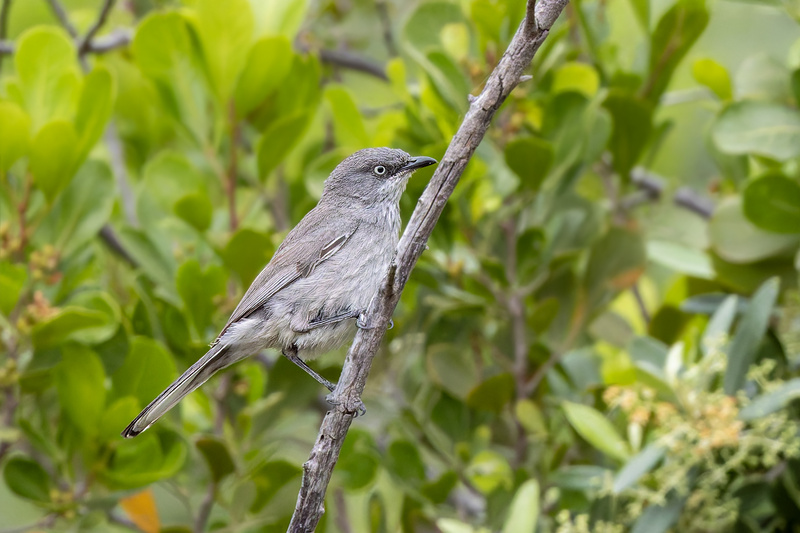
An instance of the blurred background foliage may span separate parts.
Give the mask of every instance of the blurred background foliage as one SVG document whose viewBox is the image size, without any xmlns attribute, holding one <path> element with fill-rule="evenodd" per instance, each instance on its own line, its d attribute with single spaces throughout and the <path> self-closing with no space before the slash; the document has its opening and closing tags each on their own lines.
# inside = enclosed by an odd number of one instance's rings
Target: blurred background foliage
<svg viewBox="0 0 800 533">
<path fill-rule="evenodd" d="M 800 439 L 798 435 L 800 364 L 800 5 L 796 1 L 572 0 L 533 62 L 533 79 L 514 90 L 470 164 L 406 290 L 364 396 L 370 413 L 352 427 L 333 479 L 320 532 L 605 532 L 798 531 L 800 522 Z M 3 0 L 0 21 L 0 328 L 2 335 L 0 366 L 0 531 L 284 531 L 293 508 L 303 463 L 317 433 L 326 391 L 274 352 L 263 353 L 215 378 L 149 431 L 132 441 L 118 433 L 157 393 L 205 351 L 243 292 L 292 226 L 315 204 L 327 173 L 348 153 L 367 146 L 391 146 L 438 158 L 524 15 L 525 1 L 207 0 Z M 406 218 L 433 171 L 424 168 L 411 181 L 401 207 Z M 313 363 L 330 379 L 337 377 L 344 350 Z"/>
</svg>

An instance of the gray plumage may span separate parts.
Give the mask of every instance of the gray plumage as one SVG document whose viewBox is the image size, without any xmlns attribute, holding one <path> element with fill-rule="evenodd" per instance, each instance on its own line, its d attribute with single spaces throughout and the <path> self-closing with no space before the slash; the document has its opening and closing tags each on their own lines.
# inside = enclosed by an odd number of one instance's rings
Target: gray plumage
<svg viewBox="0 0 800 533">
<path fill-rule="evenodd" d="M 315 373 L 301 361 L 339 347 L 354 335 L 357 317 L 365 310 L 376 293 L 394 255 L 399 236 L 400 223 L 399 201 L 408 179 L 416 169 L 437 162 L 429 157 L 412 157 L 400 149 L 374 148 L 358 151 L 339 164 L 326 181 L 321 199 L 287 236 L 269 263 L 254 280 L 209 351 L 145 408 L 121 434 L 127 438 L 134 437 L 146 429 L 188 394 L 200 386 L 217 371 L 265 348 L 276 348 L 331 390 L 335 386 Z"/>
</svg>

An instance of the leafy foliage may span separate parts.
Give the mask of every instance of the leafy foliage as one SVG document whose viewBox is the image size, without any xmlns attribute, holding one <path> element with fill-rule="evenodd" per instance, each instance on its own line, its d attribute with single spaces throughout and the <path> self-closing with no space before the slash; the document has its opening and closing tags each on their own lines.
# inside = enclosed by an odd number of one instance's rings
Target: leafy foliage
<svg viewBox="0 0 800 533">
<path fill-rule="evenodd" d="M 800 147 L 798 13 L 778 2 L 765 6 L 682 0 L 573 1 L 534 59 L 532 81 L 521 84 L 505 104 L 458 186 L 405 292 L 364 397 L 371 413 L 352 426 L 329 491 L 321 531 L 561 532 L 784 531 L 800 515 L 798 416 L 800 345 Z M 216 377 L 143 435 L 124 441 L 118 434 L 139 410 L 203 352 L 285 234 L 316 202 L 328 173 L 350 152 L 368 146 L 393 146 L 438 159 L 525 14 L 524 1 L 349 2 L 168 0 L 118 3 L 95 41 L 117 39 L 123 45 L 97 54 L 74 39 L 42 2 L 11 2 L 7 37 L 15 52 L 0 63 L 0 502 L 1 528 L 168 531 L 284 531 L 290 519 L 308 450 L 315 439 L 325 391 L 275 352 L 262 353 Z M 82 36 L 96 20 L 97 2 L 62 0 L 70 22 Z M 433 169 L 422 169 L 410 183 L 401 205 L 407 217 Z M 312 363 L 334 380 L 342 352 Z M 750 35 L 724 22 L 738 16 Z"/>
</svg>

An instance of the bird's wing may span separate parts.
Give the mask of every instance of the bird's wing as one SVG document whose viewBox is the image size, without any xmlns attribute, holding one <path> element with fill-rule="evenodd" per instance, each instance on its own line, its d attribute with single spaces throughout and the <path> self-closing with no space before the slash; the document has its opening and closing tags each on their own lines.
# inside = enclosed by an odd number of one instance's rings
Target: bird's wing
<svg viewBox="0 0 800 533">
<path fill-rule="evenodd" d="M 231 324 L 249 315 L 267 303 L 274 295 L 299 279 L 309 277 L 316 267 L 337 253 L 357 230 L 358 222 L 354 220 L 333 223 L 329 220 L 321 220 L 309 213 L 301 222 L 286 238 L 278 249 L 270 262 L 255 279 L 230 317 L 220 336 L 220 338 Z"/>
</svg>

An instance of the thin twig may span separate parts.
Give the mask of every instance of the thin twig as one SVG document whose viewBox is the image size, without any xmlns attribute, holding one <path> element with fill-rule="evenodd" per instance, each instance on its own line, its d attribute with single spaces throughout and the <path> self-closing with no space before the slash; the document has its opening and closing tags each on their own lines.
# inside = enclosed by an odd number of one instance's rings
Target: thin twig
<svg viewBox="0 0 800 533">
<path fill-rule="evenodd" d="M 314 531 L 324 510 L 323 504 L 327 488 L 344 440 L 358 407 L 371 365 L 401 294 L 413 268 L 422 253 L 437 221 L 471 157 L 484 136 L 496 112 L 520 80 L 568 0 L 528 0 L 526 19 L 518 29 L 510 45 L 487 81 L 480 95 L 473 99 L 463 122 L 451 142 L 431 181 L 419 200 L 416 208 L 400 241 L 395 262 L 389 270 L 385 282 L 366 314 L 366 321 L 375 326 L 371 329 L 359 329 L 347 355 L 338 385 L 330 398 L 336 408 L 326 414 L 308 461 L 303 466 L 303 478 L 294 513 L 288 531 L 292 533 L 306 533 Z"/>
<path fill-rule="evenodd" d="M 138 226 L 138 221 L 136 213 L 135 200 L 131 187 L 125 162 L 123 148 L 114 119 L 112 118 L 106 127 L 104 134 L 104 139 L 109 153 L 112 171 L 117 182 L 117 186 L 120 194 L 122 210 L 129 225 L 136 227 Z"/>
<path fill-rule="evenodd" d="M 382 29 L 382 36 L 386 47 L 390 57 L 394 57 L 398 55 L 397 48 L 395 44 L 392 29 L 391 21 L 388 10 L 388 2 L 385 0 L 377 0 L 375 3 Z"/>
<path fill-rule="evenodd" d="M 236 112 L 234 104 L 232 100 L 229 107 L 230 145 L 230 154 L 228 166 L 226 173 L 225 185 L 228 197 L 229 217 L 229 225 L 232 232 L 236 230 L 238 226 L 237 208 L 236 199 L 236 191 L 238 167 L 238 154 L 237 150 L 240 139 L 240 127 L 236 117 Z"/>
<path fill-rule="evenodd" d="M 60 23 L 66 30 L 73 39 L 78 37 L 78 33 L 75 27 L 71 22 L 62 4 L 57 0 L 46 0 L 50 6 L 51 9 Z"/>
<path fill-rule="evenodd" d="M 78 52 L 79 56 L 83 56 L 89 52 L 91 48 L 91 44 L 92 40 L 97 33 L 104 25 L 111 10 L 117 0 L 105 0 L 101 8 L 100 13 L 94 23 L 87 32 L 80 44 L 78 48 Z"/>
<path fill-rule="evenodd" d="M 210 482 L 203 500 L 198 511 L 193 531 L 196 533 L 203 533 L 206 529 L 206 525 L 211 513 L 214 504 L 217 486 L 215 482 Z"/>
<path fill-rule="evenodd" d="M 8 19 L 10 10 L 11 0 L 2 0 L 2 2 L 0 5 L 0 40 L 4 40 L 6 38 L 7 34 Z"/>
<path fill-rule="evenodd" d="M 99 233 L 100 237 L 109 249 L 134 268 L 138 268 L 138 263 L 131 255 L 123 245 L 110 225 L 106 224 L 101 229 Z"/>
<path fill-rule="evenodd" d="M 87 53 L 93 53 L 98 54 L 107 52 L 119 48 L 127 46 L 131 42 L 133 34 L 132 30 L 124 28 L 113 30 L 110 34 L 98 37 L 87 44 Z"/>
<path fill-rule="evenodd" d="M 319 51 L 320 60 L 325 63 L 358 71 L 374 76 L 384 81 L 388 81 L 388 77 L 383 66 L 378 62 L 351 52 L 340 50 L 329 50 L 323 49 Z"/>
</svg>

